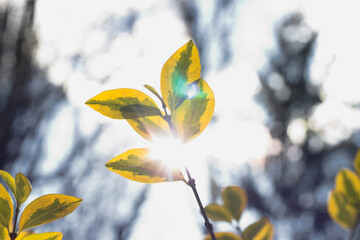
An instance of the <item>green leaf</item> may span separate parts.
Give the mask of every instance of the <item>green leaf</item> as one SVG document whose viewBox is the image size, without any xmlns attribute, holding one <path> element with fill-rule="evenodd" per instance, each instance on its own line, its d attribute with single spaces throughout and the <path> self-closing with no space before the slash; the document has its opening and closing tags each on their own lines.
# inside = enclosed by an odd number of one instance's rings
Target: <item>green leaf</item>
<svg viewBox="0 0 360 240">
<path fill-rule="evenodd" d="M 219 205 L 220 204 L 212 203 L 214 204 L 210 204 L 204 208 L 204 209 L 206 213 L 209 218 L 215 221 L 226 221 L 231 223 L 231 215 L 229 211 L 225 208 L 224 207 Z"/>
<path fill-rule="evenodd" d="M 153 136 L 163 137 L 168 136 L 172 133 L 168 124 L 162 117 L 158 116 L 152 116 L 150 117 L 146 117 L 135 119 L 127 119 L 127 120 L 130 125 L 137 133 L 143 137 L 148 140 L 151 140 Z"/>
<path fill-rule="evenodd" d="M 15 180 L 10 174 L 5 171 L 1 170 L 0 171 L 0 177 L 3 178 L 3 179 L 6 183 L 14 195 L 14 197 L 16 193 Z"/>
<path fill-rule="evenodd" d="M 244 240 L 241 237 L 233 233 L 229 232 L 216 232 L 215 235 L 216 239 L 219 240 Z M 212 239 L 209 233 L 204 239 L 205 240 L 210 240 Z"/>
<path fill-rule="evenodd" d="M 143 117 L 152 116 L 161 116 L 162 114 L 154 101 L 148 96 L 142 92 L 135 89 L 128 89 L 125 88 L 121 89 L 117 89 L 105 91 L 88 100 L 86 104 L 95 110 L 108 117 L 116 119 L 135 119 Z"/>
<path fill-rule="evenodd" d="M 354 167 L 358 175 L 360 175 L 360 149 L 359 149 L 356 154 L 354 161 Z"/>
<path fill-rule="evenodd" d="M 232 218 L 238 221 L 239 221 L 241 215 L 245 208 L 247 204 L 247 196 L 245 192 L 242 188 L 235 186 L 230 186 L 226 188 L 225 188 L 222 193 L 222 198 L 225 206 L 231 214 Z"/>
<path fill-rule="evenodd" d="M 81 202 L 83 200 L 78 198 L 70 196 L 58 194 L 49 194 L 40 197 L 31 202 L 24 210 L 21 216 L 19 224 L 19 231 L 48 223 L 63 217 L 69 214 L 75 210 Z"/>
<path fill-rule="evenodd" d="M 358 210 L 349 203 L 346 200 L 343 194 L 337 190 L 332 190 L 329 197 L 328 204 L 328 212 L 332 219 L 337 223 L 344 228 L 351 229 L 355 227 L 357 220 L 358 214 Z"/>
<path fill-rule="evenodd" d="M 0 225 L 2 225 L 8 230 L 9 230 L 13 216 L 13 203 L 11 197 L 2 184 L 0 184 Z"/>
<path fill-rule="evenodd" d="M 28 236 L 22 239 L 25 240 L 61 240 L 63 235 L 62 233 L 58 232 L 46 232 L 48 233 L 43 233 L 33 234 Z"/>
<path fill-rule="evenodd" d="M 180 180 L 185 181 L 181 171 L 177 170 L 170 169 L 159 161 L 152 160 L 148 158 L 149 153 L 149 149 L 143 148 L 135 148 L 127 151 L 119 155 L 108 162 L 105 166 L 110 170 L 128 179 L 139 182 L 146 183 L 153 183 L 174 181 L 178 181 Z"/>
<path fill-rule="evenodd" d="M 18 173 L 15 177 L 16 193 L 16 198 L 18 205 L 19 206 L 25 202 L 30 194 L 32 190 L 32 188 L 30 182 L 27 177 L 25 177 L 22 173 Z"/>
<path fill-rule="evenodd" d="M 270 222 L 267 217 L 263 217 L 263 218 L 247 227 L 243 233 L 243 237 L 247 240 L 273 240 L 274 230 L 273 226 Z"/>
<path fill-rule="evenodd" d="M 161 72 L 161 93 L 166 104 L 171 113 L 183 102 L 186 97 L 187 93 L 187 85 L 192 82 L 200 78 L 201 68 L 200 60 L 197 48 L 192 41 L 190 41 L 175 52 L 167 61 L 164 65 Z"/>
<path fill-rule="evenodd" d="M 172 113 L 173 122 L 177 129 L 177 131 L 180 136 L 184 141 L 188 141 L 193 139 L 201 133 L 206 127 L 210 121 L 213 115 L 215 104 L 214 94 L 208 84 L 201 78 L 197 80 L 186 86 L 186 96 L 182 104 L 175 110 Z"/>
<path fill-rule="evenodd" d="M 359 176 L 350 170 L 346 169 L 341 169 L 338 173 L 335 180 L 335 189 L 339 192 L 341 192 L 346 199 L 348 203 L 352 204 L 355 207 L 359 208 L 360 206 L 360 180 Z"/>
</svg>

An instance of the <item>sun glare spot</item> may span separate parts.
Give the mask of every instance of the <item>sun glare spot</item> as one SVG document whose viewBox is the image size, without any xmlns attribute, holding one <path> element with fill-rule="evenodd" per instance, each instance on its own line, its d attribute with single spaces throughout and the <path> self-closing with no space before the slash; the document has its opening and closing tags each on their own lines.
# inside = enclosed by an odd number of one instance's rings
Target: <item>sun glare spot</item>
<svg viewBox="0 0 360 240">
<path fill-rule="evenodd" d="M 171 136 L 167 137 L 153 139 L 152 143 L 150 147 L 151 151 L 150 152 L 150 158 L 155 160 L 159 160 L 166 165 L 171 168 L 178 168 L 183 169 L 186 164 L 191 156 L 191 152 L 188 146 L 181 141 L 181 139 Z"/>
<path fill-rule="evenodd" d="M 198 94 L 199 90 L 199 88 L 197 84 L 193 84 L 189 85 L 189 86 L 186 94 L 188 99 L 192 99 Z"/>
</svg>

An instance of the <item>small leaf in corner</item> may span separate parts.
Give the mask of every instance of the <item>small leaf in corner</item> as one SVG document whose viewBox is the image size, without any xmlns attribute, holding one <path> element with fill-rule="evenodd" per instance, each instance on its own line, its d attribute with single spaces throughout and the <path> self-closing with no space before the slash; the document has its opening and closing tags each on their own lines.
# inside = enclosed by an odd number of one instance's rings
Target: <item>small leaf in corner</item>
<svg viewBox="0 0 360 240">
<path fill-rule="evenodd" d="M 267 217 L 263 217 L 263 218 L 247 227 L 243 233 L 243 237 L 248 240 L 273 240 L 274 230 L 273 226 L 270 222 Z"/>
<path fill-rule="evenodd" d="M 239 236 L 233 233 L 229 232 L 216 232 L 215 235 L 216 239 L 219 240 L 242 240 L 244 239 Z M 210 235 L 209 234 L 203 239 L 206 240 L 210 240 L 212 239 Z"/>
</svg>

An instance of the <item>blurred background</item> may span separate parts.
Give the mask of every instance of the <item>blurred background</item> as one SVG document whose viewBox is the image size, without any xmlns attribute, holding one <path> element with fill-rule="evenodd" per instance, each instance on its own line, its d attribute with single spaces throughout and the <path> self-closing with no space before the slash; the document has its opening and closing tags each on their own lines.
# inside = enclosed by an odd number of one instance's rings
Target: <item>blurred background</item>
<svg viewBox="0 0 360 240">
<path fill-rule="evenodd" d="M 104 164 L 117 155 L 131 148 L 144 147 L 147 143 L 131 129 L 125 121 L 108 119 L 83 104 L 86 100 L 105 90 L 117 88 L 134 88 L 147 92 L 142 84 L 149 84 L 160 90 L 160 74 L 163 64 L 175 51 L 192 38 L 199 50 L 202 66 L 202 76 L 215 92 L 216 104 L 214 117 L 203 134 L 189 144 L 191 157 L 187 162 L 198 187 L 203 203 L 220 202 L 221 189 L 229 185 L 242 186 L 248 194 L 248 206 L 240 222 L 242 229 L 265 215 L 269 217 L 276 229 L 275 236 L 276 240 L 301 239 L 331 240 L 345 239 L 348 233 L 332 222 L 327 213 L 327 198 L 337 172 L 341 168 L 352 168 L 352 161 L 360 145 L 359 42 L 359 5 L 356 1 L 308 0 L 106 0 L 99 1 L 78 0 L 0 0 L 0 167 L 14 175 L 20 171 L 30 178 L 34 190 L 27 203 L 41 195 L 49 193 L 61 193 L 83 198 L 83 202 L 75 212 L 65 218 L 38 228 L 37 232 L 62 231 L 66 240 L 79 239 L 133 240 L 148 239 L 201 239 L 207 234 L 192 191 L 184 183 L 166 183 L 147 185 L 130 181 L 106 169 Z M 227 231 L 232 229 L 227 225 L 215 223 L 215 231 Z"/>
</svg>

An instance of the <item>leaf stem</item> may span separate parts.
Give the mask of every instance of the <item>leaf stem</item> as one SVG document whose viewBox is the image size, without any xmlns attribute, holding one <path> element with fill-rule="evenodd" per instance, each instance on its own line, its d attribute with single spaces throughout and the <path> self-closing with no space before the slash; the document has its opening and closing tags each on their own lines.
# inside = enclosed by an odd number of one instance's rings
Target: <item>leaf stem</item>
<svg viewBox="0 0 360 240">
<path fill-rule="evenodd" d="M 192 189 L 198 204 L 202 214 L 205 221 L 205 226 L 207 229 L 210 235 L 212 240 L 216 240 L 216 238 L 214 234 L 212 224 L 210 223 L 208 218 L 201 201 L 196 188 L 195 179 L 192 178 L 190 173 L 187 167 L 186 168 L 186 173 L 189 179 L 187 183 Z"/>
<path fill-rule="evenodd" d="M 16 228 L 18 215 L 20 210 L 19 211 L 19 207 L 18 204 L 16 208 L 14 222 L 12 232 L 9 233 L 10 238 L 11 240 L 15 240 L 17 237 Z"/>
</svg>

